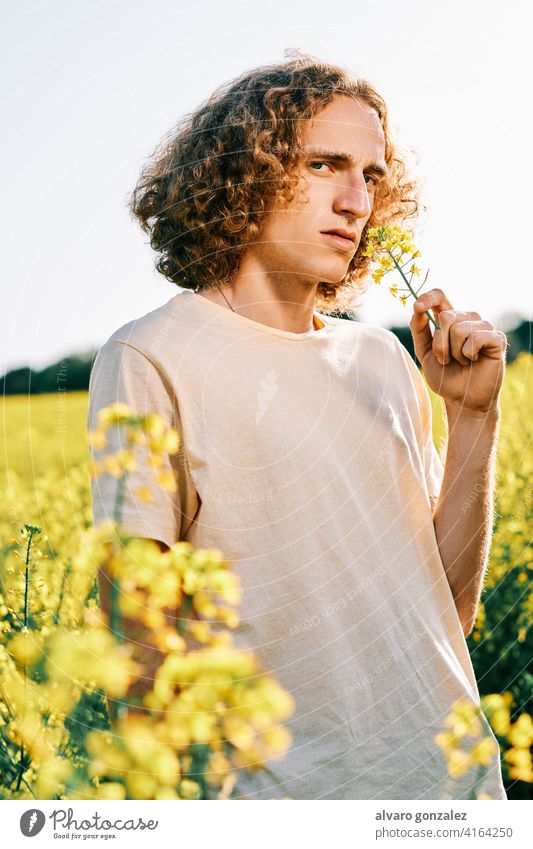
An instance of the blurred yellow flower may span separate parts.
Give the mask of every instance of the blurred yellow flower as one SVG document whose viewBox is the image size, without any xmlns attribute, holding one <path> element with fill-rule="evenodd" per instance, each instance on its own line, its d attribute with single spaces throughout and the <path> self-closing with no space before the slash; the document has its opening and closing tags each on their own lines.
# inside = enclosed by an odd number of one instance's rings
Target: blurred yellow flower
<svg viewBox="0 0 533 849">
<path fill-rule="evenodd" d="M 474 743 L 470 750 L 470 755 L 471 763 L 478 764 L 489 767 L 493 758 L 498 751 L 498 747 L 494 740 L 490 737 L 486 737 Z"/>
<path fill-rule="evenodd" d="M 30 665 L 36 662 L 40 657 L 42 653 L 43 643 L 43 639 L 39 632 L 27 631 L 25 632 L 20 632 L 11 638 L 8 644 L 8 649 L 11 655 L 22 665 Z"/>
<path fill-rule="evenodd" d="M 133 410 L 129 405 L 119 402 L 117 402 L 99 410 L 97 416 L 98 428 L 101 429 L 114 425 L 121 424 L 133 415 Z"/>
<path fill-rule="evenodd" d="M 144 502 L 149 502 L 153 501 L 153 496 L 151 490 L 146 486 L 141 486 L 134 489 L 134 494 Z"/>
<path fill-rule="evenodd" d="M 179 788 L 179 792 L 180 798 L 189 800 L 200 799 L 201 792 L 199 784 L 197 782 L 187 779 L 185 779 L 180 782 Z"/>
<path fill-rule="evenodd" d="M 156 479 L 165 490 L 173 492 L 177 491 L 177 485 L 174 473 L 171 471 L 156 472 Z"/>
<path fill-rule="evenodd" d="M 107 446 L 107 440 L 106 436 L 104 432 L 100 430 L 96 430 L 92 431 L 88 431 L 88 440 L 90 447 L 91 447 L 97 450 L 101 450 Z"/>
<path fill-rule="evenodd" d="M 509 741 L 513 746 L 529 748 L 533 743 L 533 722 L 530 715 L 526 713 L 522 713 L 518 718 L 516 722 L 512 725 L 507 737 Z"/>
</svg>

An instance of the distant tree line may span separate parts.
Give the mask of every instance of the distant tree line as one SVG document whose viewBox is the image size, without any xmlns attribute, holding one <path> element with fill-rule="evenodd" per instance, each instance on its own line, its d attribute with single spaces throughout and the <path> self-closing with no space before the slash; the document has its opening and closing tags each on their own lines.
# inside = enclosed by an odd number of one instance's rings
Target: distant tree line
<svg viewBox="0 0 533 849">
<path fill-rule="evenodd" d="M 49 393 L 64 391 L 88 390 L 90 373 L 94 358 L 93 354 L 66 356 L 65 357 L 41 370 L 34 370 L 28 367 L 24 367 L 8 371 L 0 380 L 1 391 L 6 395 L 23 395 Z"/>
<path fill-rule="evenodd" d="M 0 378 L 0 388 L 3 395 L 22 395 L 48 393 L 60 391 L 82 391 L 88 389 L 91 369 L 96 353 L 67 356 L 41 370 L 36 370 L 26 367 L 11 370 Z M 521 351 L 532 352 L 532 321 L 523 320 L 516 328 L 506 331 L 509 342 L 507 353 L 507 363 L 513 362 Z M 408 326 L 394 326 L 390 328 L 416 361 L 411 331 Z M 354 314 L 338 314 L 342 317 L 352 319 Z"/>
</svg>

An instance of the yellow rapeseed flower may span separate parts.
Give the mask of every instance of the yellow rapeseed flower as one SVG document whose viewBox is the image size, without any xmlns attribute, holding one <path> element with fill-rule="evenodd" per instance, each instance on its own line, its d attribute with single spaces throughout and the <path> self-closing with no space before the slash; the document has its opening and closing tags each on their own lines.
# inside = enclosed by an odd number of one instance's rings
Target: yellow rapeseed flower
<svg viewBox="0 0 533 849">
<path fill-rule="evenodd" d="M 200 785 L 196 782 L 192 780 L 187 779 L 183 779 L 180 783 L 179 788 L 178 787 L 180 798 L 189 800 L 200 799 L 201 797 L 201 790 Z"/>
<path fill-rule="evenodd" d="M 148 435 L 155 438 L 162 436 L 165 430 L 165 422 L 161 415 L 156 413 L 151 413 L 146 416 L 143 428 Z"/>
<path fill-rule="evenodd" d="M 30 665 L 36 662 L 41 656 L 43 647 L 43 639 L 41 634 L 37 631 L 28 631 L 24 632 L 20 632 L 12 637 L 8 644 L 8 650 L 17 661 L 23 665 Z"/>
<path fill-rule="evenodd" d="M 472 764 L 478 764 L 484 766 L 490 766 L 493 758 L 498 751 L 498 747 L 494 740 L 490 737 L 485 737 L 474 743 L 470 750 L 470 758 Z"/>
<path fill-rule="evenodd" d="M 107 445 L 107 438 L 105 433 L 98 429 L 93 431 L 88 431 L 88 440 L 90 447 L 99 450 L 104 449 Z"/>
<path fill-rule="evenodd" d="M 173 492 L 177 491 L 177 485 L 174 473 L 169 470 L 163 470 L 165 471 L 156 472 L 156 478 L 162 487 L 167 491 Z"/>
<path fill-rule="evenodd" d="M 153 496 L 151 490 L 146 486 L 141 486 L 134 489 L 134 494 L 144 502 L 149 502 L 153 501 Z"/>
<path fill-rule="evenodd" d="M 467 772 L 470 766 L 470 756 L 460 749 L 450 749 L 447 753 L 447 767 L 449 775 L 455 778 L 459 777 Z"/>
<path fill-rule="evenodd" d="M 126 799 L 126 789 L 122 783 L 114 781 L 115 782 L 106 782 L 101 784 L 98 789 L 96 796 L 97 799 L 119 801 Z"/>
<path fill-rule="evenodd" d="M 367 243 L 362 255 L 368 257 L 379 266 L 372 272 L 371 277 L 377 284 L 381 284 L 383 276 L 391 271 L 396 270 L 401 276 L 409 293 L 400 295 L 400 300 L 404 306 L 410 296 L 418 298 L 419 293 L 414 290 L 411 285 L 412 276 L 420 276 L 420 269 L 414 262 L 408 271 L 411 275 L 409 279 L 404 272 L 404 268 L 410 260 L 404 258 L 404 254 L 413 259 L 422 255 L 416 247 L 409 231 L 402 231 L 397 225 L 388 227 L 370 228 L 368 232 Z M 432 315 L 427 309 L 426 313 L 436 329 L 438 327 Z M 397 286 L 391 286 L 389 290 L 393 296 L 397 297 Z"/>
<path fill-rule="evenodd" d="M 515 747 L 506 751 L 504 755 L 504 760 L 512 766 L 509 769 L 509 777 L 513 779 L 521 780 L 531 784 L 533 781 L 533 770 L 531 752 L 527 749 Z"/>
<path fill-rule="evenodd" d="M 495 733 L 499 736 L 505 736 L 509 733 L 510 727 L 510 710 L 506 705 L 505 707 L 497 708 L 490 716 L 490 723 Z"/>
<path fill-rule="evenodd" d="M 522 713 L 518 718 L 516 722 L 512 725 L 507 737 L 509 741 L 513 746 L 529 748 L 533 743 L 533 722 L 530 715 L 526 713 Z"/>
<path fill-rule="evenodd" d="M 97 415 L 98 429 L 106 428 L 113 425 L 117 425 L 121 424 L 133 415 L 133 409 L 128 405 L 120 402 L 116 402 L 98 411 Z"/>
</svg>

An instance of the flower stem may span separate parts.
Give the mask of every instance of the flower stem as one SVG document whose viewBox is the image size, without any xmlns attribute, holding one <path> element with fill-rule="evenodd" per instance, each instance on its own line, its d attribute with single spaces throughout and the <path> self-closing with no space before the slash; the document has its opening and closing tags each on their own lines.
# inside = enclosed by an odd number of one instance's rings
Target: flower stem
<svg viewBox="0 0 533 849">
<path fill-rule="evenodd" d="M 119 600 L 120 591 L 117 579 L 114 576 L 110 581 L 110 589 L 109 600 L 110 608 L 109 623 L 111 632 L 117 641 L 124 642 L 124 634 L 122 633 Z M 126 474 L 118 479 L 114 506 L 113 517 L 116 524 L 120 523 L 125 491 Z M 117 698 L 113 703 L 113 719 L 117 719 L 124 715 L 127 709 L 121 699 Z"/>
<path fill-rule="evenodd" d="M 113 516 L 115 523 L 119 524 L 121 519 L 122 508 L 124 499 L 125 491 L 124 493 L 126 479 L 126 475 L 124 475 L 118 479 L 116 492 L 115 497 L 114 509 Z"/>
<path fill-rule="evenodd" d="M 392 252 L 389 250 L 387 251 L 393 260 L 397 270 L 398 270 L 412 295 L 416 298 L 417 294 L 410 284 L 407 278 L 403 272 L 403 267 L 399 265 L 396 258 Z M 437 324 L 428 310 L 425 310 L 426 314 L 435 327 L 435 329 L 440 330 L 440 328 Z"/>
<path fill-rule="evenodd" d="M 123 636 L 120 625 L 120 612 L 118 603 L 119 599 L 119 588 L 117 582 L 113 579 L 110 583 L 110 628 L 117 640 L 123 640 Z M 121 517 L 122 505 L 124 500 L 125 474 L 122 478 L 118 479 L 114 508 L 114 520 L 116 524 L 120 523 Z"/>
<path fill-rule="evenodd" d="M 27 547 L 25 562 L 25 582 L 24 605 L 24 627 L 27 628 L 28 624 L 28 614 L 29 588 L 30 578 L 29 573 L 30 555 L 33 536 L 38 531 L 31 526 L 25 525 L 29 533 Z"/>
<path fill-rule="evenodd" d="M 30 558 L 32 540 L 34 535 L 40 533 L 40 529 L 31 525 L 25 525 L 29 535 L 28 539 L 25 562 L 25 580 L 24 603 L 24 628 L 27 632 L 29 615 L 29 610 Z M 19 770 L 15 792 L 19 792 L 23 780 L 23 776 L 27 768 L 25 761 L 25 754 L 24 745 L 22 742 L 20 750 L 20 755 L 18 767 Z M 26 695 L 27 675 L 26 662 L 25 660 L 23 665 L 24 687 Z"/>
<path fill-rule="evenodd" d="M 199 784 L 201 792 L 201 798 L 205 800 L 209 798 L 209 790 L 205 776 L 205 773 L 211 751 L 210 747 L 206 744 L 192 743 L 191 748 L 192 760 L 190 770 L 188 774 L 192 780 Z"/>
</svg>

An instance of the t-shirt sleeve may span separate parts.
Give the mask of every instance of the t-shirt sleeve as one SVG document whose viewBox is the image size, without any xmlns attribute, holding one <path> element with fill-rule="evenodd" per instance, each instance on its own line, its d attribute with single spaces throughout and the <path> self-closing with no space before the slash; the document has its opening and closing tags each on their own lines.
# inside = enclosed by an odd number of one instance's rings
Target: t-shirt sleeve
<svg viewBox="0 0 533 849">
<path fill-rule="evenodd" d="M 424 472 L 428 495 L 432 497 L 439 497 L 444 474 L 444 466 L 439 453 L 434 443 L 432 431 L 432 410 L 431 401 L 426 384 L 418 367 L 409 353 L 398 339 L 398 346 L 411 377 L 411 381 L 415 391 L 415 407 L 417 419 L 416 428 L 419 438 L 419 446 L 424 468 Z"/>
<path fill-rule="evenodd" d="M 170 381 L 148 357 L 128 343 L 108 339 L 99 351 L 93 365 L 90 379 L 87 430 L 97 430 L 97 412 L 104 407 L 117 402 L 128 404 L 136 414 L 158 413 L 163 419 L 166 427 L 177 429 L 180 436 L 180 448 L 177 454 L 163 454 L 163 464 L 157 471 L 173 471 L 178 491 L 165 490 L 156 478 L 155 469 L 149 463 L 149 446 L 134 446 L 137 469 L 128 472 L 120 518 L 121 523 L 127 531 L 137 536 L 160 540 L 170 546 L 183 539 L 198 510 L 199 498 L 191 476 L 184 444 L 177 400 Z M 113 519 L 118 480 L 105 471 L 96 478 L 92 478 L 93 520 L 95 525 L 104 520 Z M 98 459 L 126 448 L 123 428 L 115 426 L 107 430 L 108 445 L 100 450 L 90 448 L 91 457 Z M 147 501 L 136 495 L 136 489 L 147 487 L 153 497 Z"/>
</svg>

